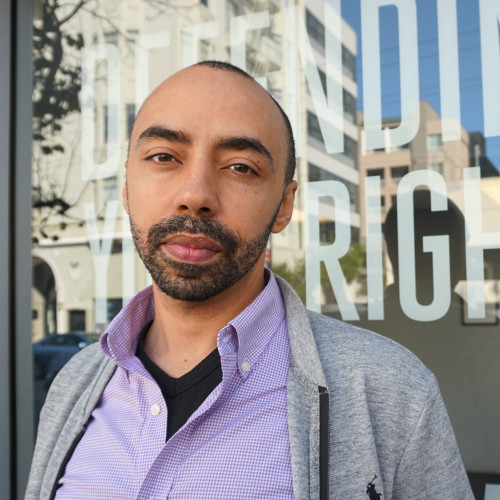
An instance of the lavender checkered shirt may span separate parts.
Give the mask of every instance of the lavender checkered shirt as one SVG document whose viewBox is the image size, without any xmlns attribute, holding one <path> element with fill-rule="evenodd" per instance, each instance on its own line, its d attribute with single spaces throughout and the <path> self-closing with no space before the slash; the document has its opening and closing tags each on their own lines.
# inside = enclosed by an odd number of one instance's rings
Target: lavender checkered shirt
<svg viewBox="0 0 500 500">
<path fill-rule="evenodd" d="M 271 272 L 267 285 L 254 302 L 219 332 L 217 342 L 222 364 L 223 380 L 178 432 L 165 443 L 168 412 L 160 389 L 135 355 L 138 336 L 143 326 L 154 318 L 154 305 L 152 289 L 148 288 L 137 294 L 112 322 L 101 340 L 102 349 L 118 366 L 92 414 L 87 430 L 68 463 L 56 499 L 126 500 L 131 499 L 281 499 L 293 497 L 286 405 L 286 384 L 290 355 L 284 308 L 279 288 Z"/>
</svg>

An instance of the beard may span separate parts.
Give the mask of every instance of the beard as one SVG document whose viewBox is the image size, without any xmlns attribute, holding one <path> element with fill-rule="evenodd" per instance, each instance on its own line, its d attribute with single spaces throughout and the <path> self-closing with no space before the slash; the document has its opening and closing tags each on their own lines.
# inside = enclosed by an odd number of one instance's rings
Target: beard
<svg viewBox="0 0 500 500">
<path fill-rule="evenodd" d="M 238 236 L 230 229 L 216 220 L 204 217 L 194 217 L 186 215 L 177 215 L 160 220 L 151 227 L 145 237 L 144 232 L 138 228 L 130 215 L 130 223 L 133 240 L 140 257 L 159 289 L 165 294 L 174 299 L 185 301 L 197 302 L 206 300 L 229 288 L 249 272 L 255 265 L 265 248 L 278 210 L 262 233 L 249 241 Z M 171 258 L 162 251 L 162 244 L 169 235 L 184 233 L 195 235 L 202 235 L 216 241 L 223 249 L 215 262 L 199 265 L 180 262 Z"/>
</svg>

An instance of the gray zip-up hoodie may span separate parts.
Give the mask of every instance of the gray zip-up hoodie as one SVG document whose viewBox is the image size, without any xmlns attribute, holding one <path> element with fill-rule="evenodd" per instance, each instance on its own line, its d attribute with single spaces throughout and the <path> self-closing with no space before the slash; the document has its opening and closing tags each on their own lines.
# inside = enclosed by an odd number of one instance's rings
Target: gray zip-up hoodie
<svg viewBox="0 0 500 500">
<path fill-rule="evenodd" d="M 467 500 L 473 497 L 448 417 L 434 376 L 413 354 L 389 339 L 318 314 L 306 312 L 299 298 L 287 283 L 277 277 L 285 304 L 291 351 L 291 363 L 287 385 L 288 415 L 294 497 L 299 498 L 352 500 L 371 498 L 410 500 L 430 499 L 443 500 Z M 91 414 L 115 369 L 113 362 L 94 344 L 72 358 L 53 382 L 41 414 L 37 441 L 25 500 L 54 498 L 59 477 L 84 431 Z"/>
</svg>

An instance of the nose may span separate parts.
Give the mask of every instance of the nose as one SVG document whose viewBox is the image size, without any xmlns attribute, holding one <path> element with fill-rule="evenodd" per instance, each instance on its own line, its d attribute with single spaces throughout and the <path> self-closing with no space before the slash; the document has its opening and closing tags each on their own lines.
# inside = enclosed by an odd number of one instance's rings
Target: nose
<svg viewBox="0 0 500 500">
<path fill-rule="evenodd" d="M 185 215 L 211 217 L 216 215 L 219 206 L 217 174 L 216 170 L 207 161 L 194 159 L 185 163 L 179 181 L 175 197 L 175 206 L 178 214 Z"/>
</svg>

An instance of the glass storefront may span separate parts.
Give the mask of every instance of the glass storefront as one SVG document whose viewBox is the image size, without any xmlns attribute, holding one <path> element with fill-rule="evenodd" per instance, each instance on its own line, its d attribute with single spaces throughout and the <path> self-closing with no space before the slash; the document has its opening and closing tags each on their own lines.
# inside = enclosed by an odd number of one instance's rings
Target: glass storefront
<svg viewBox="0 0 500 500">
<path fill-rule="evenodd" d="M 52 1 L 34 0 L 33 25 L 32 245 L 32 328 L 35 416 L 39 413 L 51 381 L 70 356 L 97 339 L 124 304 L 152 281 L 136 254 L 121 199 L 128 143 L 135 116 L 147 94 L 172 73 L 199 60 L 226 60 L 248 71 L 282 104 L 292 123 L 296 140 L 298 190 L 293 221 L 283 233 L 272 236 L 267 253 L 268 266 L 288 279 L 310 309 L 374 330 L 408 347 L 436 374 L 477 499 L 500 499 L 500 92 L 500 2 L 493 0 L 125 0 Z"/>
</svg>

